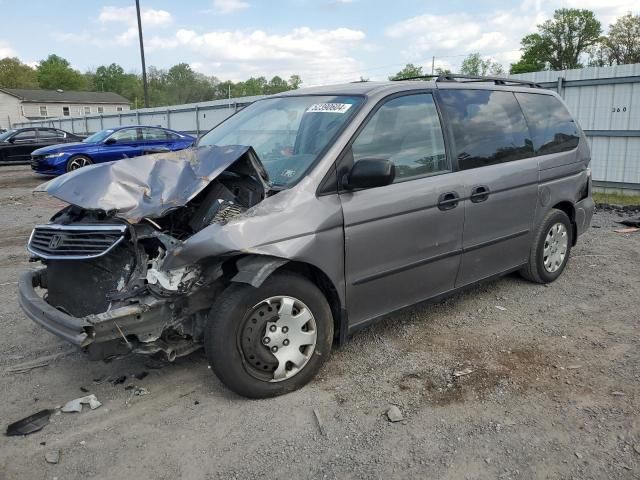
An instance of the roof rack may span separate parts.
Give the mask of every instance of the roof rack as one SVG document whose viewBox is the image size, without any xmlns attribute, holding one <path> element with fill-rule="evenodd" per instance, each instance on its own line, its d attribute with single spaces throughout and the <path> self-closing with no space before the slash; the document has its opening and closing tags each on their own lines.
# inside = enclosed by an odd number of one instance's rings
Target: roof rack
<svg viewBox="0 0 640 480">
<path fill-rule="evenodd" d="M 487 76 L 478 76 L 454 74 L 442 74 L 438 75 L 423 75 L 397 79 L 392 80 L 395 81 L 416 80 L 435 79 L 435 82 L 458 82 L 462 81 L 463 83 L 484 82 L 494 82 L 495 85 L 525 85 L 534 88 L 544 88 L 539 84 L 532 81 L 499 77 Z"/>
</svg>

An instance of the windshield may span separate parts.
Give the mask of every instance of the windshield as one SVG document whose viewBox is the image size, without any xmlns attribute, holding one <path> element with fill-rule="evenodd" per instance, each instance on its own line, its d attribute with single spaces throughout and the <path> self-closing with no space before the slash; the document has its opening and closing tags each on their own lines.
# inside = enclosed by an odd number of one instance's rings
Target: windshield
<svg viewBox="0 0 640 480">
<path fill-rule="evenodd" d="M 91 135 L 83 140 L 84 143 L 99 143 L 103 141 L 114 132 L 114 130 L 108 129 L 107 130 L 103 130 L 95 133 Z"/>
<path fill-rule="evenodd" d="M 341 129 L 355 113 L 364 99 L 358 96 L 294 96 L 260 100 L 242 110 L 209 132 L 200 139 L 198 146 L 218 146 L 239 145 L 252 146 L 257 153 L 266 170 L 274 186 L 291 186 L 299 180 Z"/>
<path fill-rule="evenodd" d="M 3 133 L 0 133 L 0 142 L 4 142 L 5 141 L 12 135 L 17 131 L 14 129 L 10 129 Z"/>
</svg>

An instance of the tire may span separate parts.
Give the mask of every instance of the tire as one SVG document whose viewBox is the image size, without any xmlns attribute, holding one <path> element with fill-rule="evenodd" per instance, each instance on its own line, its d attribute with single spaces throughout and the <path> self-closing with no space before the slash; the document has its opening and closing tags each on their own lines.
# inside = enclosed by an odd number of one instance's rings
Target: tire
<svg viewBox="0 0 640 480">
<path fill-rule="evenodd" d="M 249 398 L 264 398 L 277 396 L 299 389 L 313 378 L 330 355 L 333 338 L 333 319 L 330 307 L 323 293 L 304 276 L 288 272 L 275 272 L 258 288 L 242 283 L 233 283 L 225 289 L 212 306 L 205 329 L 204 346 L 209 363 L 217 377 L 232 391 Z M 309 313 L 312 318 L 306 323 L 302 323 Z M 292 305 L 292 315 L 287 315 L 287 309 Z M 309 345 L 315 333 L 315 346 Z M 275 346 L 277 353 L 271 352 Z M 289 357 L 296 361 L 287 361 Z"/>
<path fill-rule="evenodd" d="M 560 210 L 552 209 L 545 216 L 535 232 L 529 256 L 528 264 L 519 272 L 526 279 L 540 284 L 550 283 L 556 280 L 563 272 L 570 256 L 572 241 L 573 230 L 571 222 L 566 213 Z M 547 246 L 547 252 L 544 251 Z"/>
<path fill-rule="evenodd" d="M 92 160 L 88 157 L 83 155 L 76 155 L 72 157 L 67 161 L 66 169 L 67 173 L 89 165 L 93 164 Z"/>
</svg>

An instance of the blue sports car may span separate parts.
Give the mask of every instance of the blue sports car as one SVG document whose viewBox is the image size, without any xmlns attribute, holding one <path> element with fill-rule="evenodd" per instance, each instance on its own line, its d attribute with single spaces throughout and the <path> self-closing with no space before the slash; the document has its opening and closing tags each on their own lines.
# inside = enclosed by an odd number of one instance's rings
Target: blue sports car
<svg viewBox="0 0 640 480">
<path fill-rule="evenodd" d="M 55 145 L 38 149 L 31 153 L 31 168 L 38 173 L 48 175 L 59 175 L 96 163 L 101 163 L 155 153 L 185 149 L 193 145 L 197 141 L 195 137 L 164 128 L 143 126 L 127 126 L 103 130 L 91 135 L 81 142 Z"/>
</svg>

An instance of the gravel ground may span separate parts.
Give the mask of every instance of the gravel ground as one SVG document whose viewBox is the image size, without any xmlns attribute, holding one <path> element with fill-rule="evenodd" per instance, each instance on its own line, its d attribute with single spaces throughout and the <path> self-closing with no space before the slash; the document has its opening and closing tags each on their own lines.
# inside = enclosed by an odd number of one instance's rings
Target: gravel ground
<svg viewBox="0 0 640 480">
<path fill-rule="evenodd" d="M 23 245 L 33 224 L 45 221 L 61 205 L 46 197 L 32 195 L 31 189 L 42 181 L 24 167 L 2 168 L 0 180 L 0 324 L 3 333 L 0 337 L 0 417 L 5 425 L 45 408 L 52 408 L 91 392 L 104 404 L 99 409 L 53 415 L 44 430 L 25 437 L 0 437 L 0 479 L 240 478 L 353 479 L 367 478 L 536 479 L 640 479 L 640 335 L 637 299 L 640 293 L 640 233 L 614 234 L 619 213 L 602 211 L 595 215 L 592 229 L 581 238 L 562 277 L 550 286 L 533 285 L 514 275 L 469 290 L 440 303 L 409 308 L 355 335 L 345 347 L 335 351 L 317 379 L 302 390 L 275 399 L 250 401 L 230 393 L 211 373 L 201 352 L 166 366 L 135 356 L 107 363 L 92 362 L 25 318 L 16 303 L 17 273 L 31 267 Z M 7 368 L 47 358 L 50 365 L 22 373 L 9 373 Z M 405 420 L 390 423 L 385 414 L 390 405 L 398 406 Z M 45 454 L 60 451 L 59 464 L 46 463 Z M 135 397 L 130 384 L 146 388 L 150 394 Z M 452 372 L 469 368 L 471 373 L 456 378 Z M 318 412 L 325 431 L 319 429 L 313 409 Z M 126 381 L 114 385 L 112 379 L 125 375 Z M 145 371 L 149 374 L 139 381 L 134 375 Z"/>
</svg>

